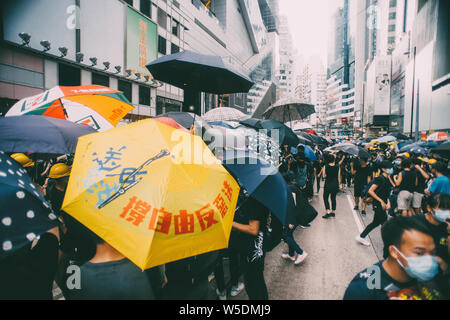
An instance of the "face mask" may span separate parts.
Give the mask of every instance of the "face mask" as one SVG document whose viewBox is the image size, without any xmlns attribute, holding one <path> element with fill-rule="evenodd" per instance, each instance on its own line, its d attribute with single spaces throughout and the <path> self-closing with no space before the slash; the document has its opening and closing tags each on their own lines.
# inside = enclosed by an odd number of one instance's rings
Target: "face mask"
<svg viewBox="0 0 450 320">
<path fill-rule="evenodd" d="M 389 175 L 392 175 L 394 173 L 393 168 L 388 168 L 390 169 L 387 169 L 386 173 Z"/>
<path fill-rule="evenodd" d="M 434 214 L 435 219 L 439 221 L 444 223 L 445 222 L 449 219 L 450 219 L 450 210 L 444 210 L 439 209 L 435 210 L 435 216 Z"/>
<path fill-rule="evenodd" d="M 434 278 L 437 274 L 439 270 L 439 266 L 436 257 L 431 255 L 418 257 L 406 257 L 401 253 L 399 249 L 394 246 L 394 247 L 407 262 L 409 266 L 406 268 L 397 258 L 397 261 L 409 276 L 415 279 L 422 281 L 428 281 Z"/>
<path fill-rule="evenodd" d="M 401 161 L 396 161 L 398 160 L 394 161 L 394 163 L 396 166 L 400 166 L 401 165 Z"/>
</svg>

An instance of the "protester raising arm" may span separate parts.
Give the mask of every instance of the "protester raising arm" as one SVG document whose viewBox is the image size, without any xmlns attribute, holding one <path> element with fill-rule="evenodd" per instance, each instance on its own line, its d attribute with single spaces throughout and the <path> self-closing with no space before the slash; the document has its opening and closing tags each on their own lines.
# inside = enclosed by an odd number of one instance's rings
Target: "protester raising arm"
<svg viewBox="0 0 450 320">
<path fill-rule="evenodd" d="M 258 220 L 250 220 L 248 225 L 241 224 L 236 222 L 233 222 L 232 227 L 237 230 L 254 236 L 258 235 L 259 231 L 259 226 L 260 224 Z"/>
</svg>

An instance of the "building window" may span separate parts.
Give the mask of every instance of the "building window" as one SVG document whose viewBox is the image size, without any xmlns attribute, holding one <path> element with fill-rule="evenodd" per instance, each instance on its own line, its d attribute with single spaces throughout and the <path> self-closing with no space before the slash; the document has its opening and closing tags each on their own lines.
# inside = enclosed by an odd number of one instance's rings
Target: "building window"
<svg viewBox="0 0 450 320">
<path fill-rule="evenodd" d="M 68 65 L 62 64 L 58 64 L 58 82 L 60 86 L 80 86 L 81 84 L 81 69 L 73 67 Z"/>
<path fill-rule="evenodd" d="M 178 37 L 179 37 L 179 22 L 177 20 L 173 19 L 172 22 L 172 34 Z"/>
<path fill-rule="evenodd" d="M 158 25 L 165 29 L 167 29 L 167 15 L 162 9 L 158 8 L 157 15 L 157 19 Z"/>
<path fill-rule="evenodd" d="M 118 81 L 118 90 L 122 92 L 129 101 L 132 102 L 132 83 L 127 81 L 119 80 Z"/>
<path fill-rule="evenodd" d="M 124 0 L 124 2 L 125 2 L 131 6 L 133 6 L 133 0 Z"/>
<path fill-rule="evenodd" d="M 167 51 L 167 48 L 166 39 L 160 36 L 158 36 L 158 52 L 165 55 Z"/>
<path fill-rule="evenodd" d="M 149 17 L 151 17 L 151 6 L 152 8 L 151 1 L 149 0 L 141 0 L 140 3 L 140 11 L 145 15 Z"/>
<path fill-rule="evenodd" d="M 151 92 L 150 88 L 145 86 L 139 86 L 139 104 L 144 105 L 150 106 L 150 102 Z"/>
<path fill-rule="evenodd" d="M 108 76 L 97 73 L 92 73 L 92 84 L 99 85 L 107 87 L 109 87 L 110 83 L 110 80 Z"/>
<path fill-rule="evenodd" d="M 390 8 L 393 8 L 397 6 L 397 0 L 390 0 Z"/>
<path fill-rule="evenodd" d="M 396 29 L 396 25 L 389 25 L 388 31 L 391 32 L 395 31 Z"/>
<path fill-rule="evenodd" d="M 171 54 L 178 53 L 180 50 L 179 46 L 176 45 L 172 43 L 171 46 Z"/>
<path fill-rule="evenodd" d="M 389 20 L 393 20 L 396 19 L 396 14 L 397 13 L 393 12 L 389 14 Z"/>
</svg>

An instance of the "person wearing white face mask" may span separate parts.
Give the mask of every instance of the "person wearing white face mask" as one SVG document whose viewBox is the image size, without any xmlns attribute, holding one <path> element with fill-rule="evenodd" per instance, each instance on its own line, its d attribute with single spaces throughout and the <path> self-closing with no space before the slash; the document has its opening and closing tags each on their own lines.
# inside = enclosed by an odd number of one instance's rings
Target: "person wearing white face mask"
<svg viewBox="0 0 450 320">
<path fill-rule="evenodd" d="M 437 256 L 443 261 L 440 261 L 441 269 L 445 271 L 448 275 L 449 268 L 447 267 L 450 263 L 450 258 L 448 245 L 450 222 L 450 195 L 439 193 L 440 194 L 435 194 L 428 200 L 427 207 L 427 213 L 423 215 L 417 215 L 416 218 L 427 225 L 432 231 L 436 246 Z"/>
<path fill-rule="evenodd" d="M 382 227 L 382 237 L 384 245 L 384 260 L 373 265 L 356 275 L 348 287 L 344 295 L 344 300 L 438 300 L 449 298 L 445 294 L 446 288 L 436 281 L 442 261 L 436 254 L 436 247 L 431 229 L 414 217 L 399 217 L 390 218 Z"/>
</svg>

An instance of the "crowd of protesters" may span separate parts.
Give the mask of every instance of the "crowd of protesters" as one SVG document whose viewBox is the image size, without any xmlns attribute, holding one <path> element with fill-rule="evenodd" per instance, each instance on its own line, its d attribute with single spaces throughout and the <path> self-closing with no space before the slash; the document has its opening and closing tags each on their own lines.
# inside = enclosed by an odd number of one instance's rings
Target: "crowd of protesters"
<svg viewBox="0 0 450 320">
<path fill-rule="evenodd" d="M 149 269 L 143 272 L 124 256 L 61 209 L 70 174 L 72 161 L 70 156 L 34 162 L 25 154 L 12 154 L 13 158 L 26 169 L 59 218 L 61 225 L 41 236 L 39 240 L 19 250 L 0 263 L 0 299 L 52 299 L 55 283 L 60 288 L 65 299 L 181 299 L 198 300 L 210 298 L 208 291 L 210 281 L 215 278 L 217 299 L 226 300 L 229 294 L 233 297 L 245 290 L 250 300 L 268 300 L 269 296 L 264 277 L 266 231 L 270 222 L 270 212 L 242 189 L 238 201 L 228 248 L 223 250 L 181 260 Z M 356 239 L 361 245 L 370 246 L 367 236 L 381 225 L 385 260 L 375 265 L 381 271 L 381 287 L 371 291 L 365 284 L 367 272 L 360 273 L 352 282 L 346 292 L 344 299 L 374 299 L 391 297 L 411 285 L 437 279 L 437 286 L 433 294 L 438 297 L 448 296 L 448 233 L 450 218 L 450 184 L 448 176 L 448 160 L 437 156 L 397 153 L 389 148 L 377 150 L 368 157 L 357 157 L 341 152 L 327 152 L 315 145 L 313 161 L 305 154 L 305 146 L 299 145 L 294 151 L 287 145 L 282 149 L 279 170 L 292 192 L 296 213 L 294 219 L 281 226 L 281 239 L 288 245 L 288 253 L 283 253 L 281 257 L 297 265 L 303 262 L 308 255 L 293 236 L 297 227 L 308 228 L 319 212 L 308 203 L 319 193 L 323 181 L 324 219 L 340 218 L 336 198 L 340 192 L 354 193 L 354 210 L 368 216 L 368 206 L 373 208 L 373 220 Z M 79 268 L 82 276 L 78 286 L 71 278 L 71 266 Z M 229 268 L 230 281 L 226 281 L 224 266 Z"/>
</svg>

